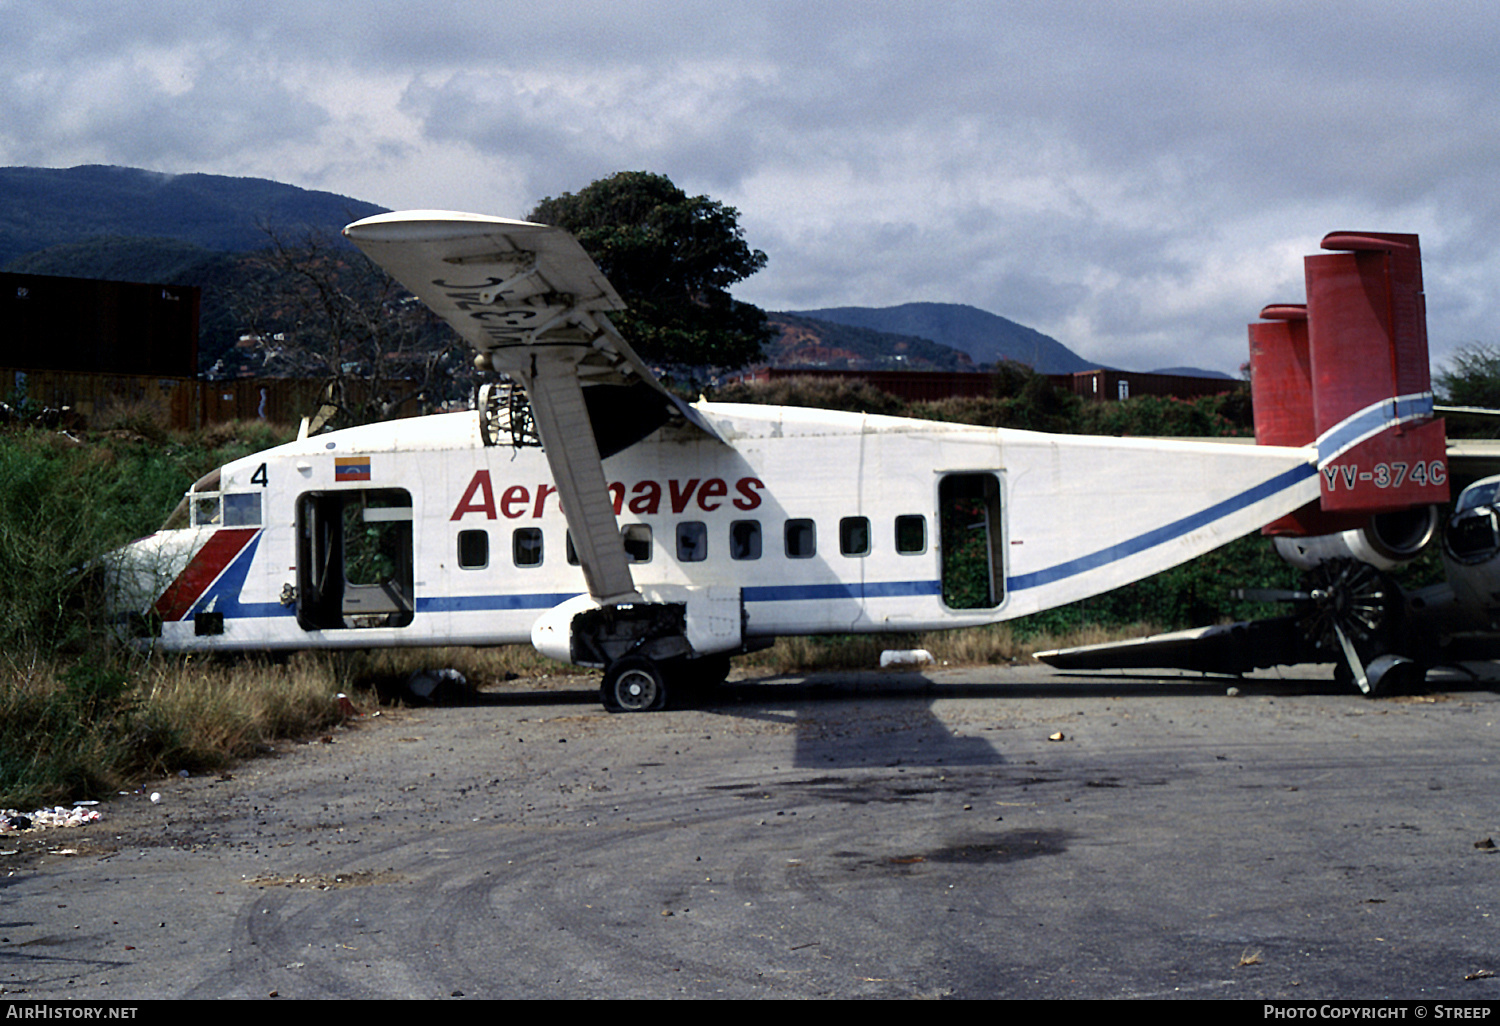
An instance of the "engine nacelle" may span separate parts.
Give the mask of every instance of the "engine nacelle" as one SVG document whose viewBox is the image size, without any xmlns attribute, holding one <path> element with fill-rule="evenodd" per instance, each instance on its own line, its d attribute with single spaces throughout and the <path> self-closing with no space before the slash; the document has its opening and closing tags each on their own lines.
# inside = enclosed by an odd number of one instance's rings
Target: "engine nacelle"
<svg viewBox="0 0 1500 1026">
<path fill-rule="evenodd" d="M 1353 558 L 1382 570 L 1391 570 L 1416 558 L 1435 535 L 1439 520 L 1438 506 L 1421 506 L 1405 510 L 1372 515 L 1364 527 L 1332 534 L 1305 537 L 1279 536 L 1274 539 L 1276 551 L 1287 562 L 1305 572 L 1329 560 Z"/>
</svg>

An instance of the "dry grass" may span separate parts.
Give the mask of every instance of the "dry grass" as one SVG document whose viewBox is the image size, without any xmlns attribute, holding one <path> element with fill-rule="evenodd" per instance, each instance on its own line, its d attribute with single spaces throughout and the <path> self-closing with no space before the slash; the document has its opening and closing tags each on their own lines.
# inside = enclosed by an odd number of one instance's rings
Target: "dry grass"
<svg viewBox="0 0 1500 1026">
<path fill-rule="evenodd" d="M 137 768 L 147 773 L 163 773 L 183 769 L 209 769 L 224 766 L 282 738 L 305 736 L 325 729 L 341 720 L 336 698 L 341 681 L 333 660 L 323 654 L 303 654 L 284 663 L 256 660 L 228 662 L 198 659 L 161 659 L 146 667 L 138 716 L 138 734 L 141 741 L 155 740 L 137 754 L 153 756 Z"/>
<path fill-rule="evenodd" d="M 178 746 L 177 759 L 190 766 L 210 768 L 243 756 L 276 740 L 318 733 L 341 720 L 336 695 L 342 691 L 356 696 L 359 705 L 400 700 L 402 684 L 416 671 L 455 668 L 475 687 L 517 677 L 573 671 L 541 656 L 525 645 L 491 648 L 409 648 L 339 652 L 302 652 L 280 661 L 255 659 L 233 660 L 181 658 L 156 660 L 148 669 L 143 713 L 155 727 L 185 740 Z M 163 771 L 181 768 L 174 764 L 151 767 Z"/>
<path fill-rule="evenodd" d="M 1102 643 L 1156 633 L 1158 628 L 1143 623 L 1110 629 L 1093 626 L 1058 634 L 1046 633 L 1018 634 L 1008 623 L 975 628 L 896 635 L 846 635 L 779 638 L 773 647 L 735 660 L 739 664 L 784 673 L 878 668 L 882 651 L 893 649 L 924 649 L 931 653 L 937 665 L 962 666 L 996 665 L 1029 662 L 1036 651 Z"/>
</svg>

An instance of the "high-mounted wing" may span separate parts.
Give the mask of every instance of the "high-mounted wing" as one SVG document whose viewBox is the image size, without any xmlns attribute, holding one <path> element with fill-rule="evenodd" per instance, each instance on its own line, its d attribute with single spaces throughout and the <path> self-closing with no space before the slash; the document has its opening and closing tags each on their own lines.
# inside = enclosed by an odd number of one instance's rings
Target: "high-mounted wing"
<svg viewBox="0 0 1500 1026">
<path fill-rule="evenodd" d="M 346 226 L 344 235 L 456 329 L 488 366 L 520 383 L 528 395 L 545 455 L 552 470 L 590 595 L 603 605 L 638 599 L 602 469 L 599 437 L 613 434 L 638 438 L 676 416 L 713 435 L 712 428 L 657 380 L 609 322 L 607 312 L 624 308 L 624 302 L 571 234 L 551 226 L 472 214 L 436 211 L 412 211 L 378 215 Z M 601 424 L 591 412 L 597 407 L 604 419 L 630 408 L 631 425 Z M 632 402 L 596 398 L 596 389 L 627 392 Z"/>
<path fill-rule="evenodd" d="M 575 348 L 581 375 L 620 383 L 630 374 L 650 375 L 631 351 L 616 340 L 598 315 L 624 308 L 624 303 L 574 238 L 565 231 L 544 225 L 487 216 L 443 211 L 410 211 L 378 215 L 348 225 L 343 234 L 439 314 L 449 321 L 468 343 L 503 372 L 523 367 L 537 346 Z M 605 340 L 592 352 L 587 351 L 600 339 Z"/>
</svg>

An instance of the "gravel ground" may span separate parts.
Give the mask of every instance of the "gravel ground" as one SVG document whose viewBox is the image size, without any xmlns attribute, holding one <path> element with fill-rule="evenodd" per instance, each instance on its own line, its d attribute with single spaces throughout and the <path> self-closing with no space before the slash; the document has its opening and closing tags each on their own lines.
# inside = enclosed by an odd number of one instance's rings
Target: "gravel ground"
<svg viewBox="0 0 1500 1026">
<path fill-rule="evenodd" d="M 1 996 L 9 999 L 782 997 L 1130 998 L 1420 998 L 1491 1002 L 1499 996 L 1500 862 L 1496 685 L 1452 676 L 1421 697 L 1365 701 L 1314 672 L 1249 680 L 1069 674 L 1019 667 L 735 680 L 711 700 L 653 715 L 608 715 L 576 680 L 513 681 L 462 706 L 388 712 L 213 777 L 169 779 L 105 805 L 95 825 L 0 839 Z"/>
</svg>

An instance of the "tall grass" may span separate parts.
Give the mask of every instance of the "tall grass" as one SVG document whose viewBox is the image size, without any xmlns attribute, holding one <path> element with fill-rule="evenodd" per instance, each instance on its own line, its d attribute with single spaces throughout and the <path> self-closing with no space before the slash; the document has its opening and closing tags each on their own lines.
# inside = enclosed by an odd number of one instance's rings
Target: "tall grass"
<svg viewBox="0 0 1500 1026">
<path fill-rule="evenodd" d="M 85 797 L 113 787 L 129 775 L 158 769 L 164 760 L 189 757 L 193 749 L 181 717 L 168 716 L 151 698 L 152 672 L 147 663 L 112 646 L 92 580 L 91 565 L 103 553 L 153 530 L 194 480 L 223 462 L 284 440 L 290 433 L 264 424 L 229 425 L 195 436 L 174 436 L 137 410 L 126 421 L 81 441 L 66 433 L 20 428 L 0 433 L 0 806 Z"/>
<path fill-rule="evenodd" d="M 80 665 L 60 672 L 34 665 L 11 677 L 0 691 L 0 806 L 24 805 L 96 794 L 115 782 L 111 769 L 129 759 L 128 723 L 135 700 L 125 676 Z"/>
<path fill-rule="evenodd" d="M 90 606 L 88 566 L 103 553 L 156 529 L 193 481 L 221 463 L 283 441 L 290 433 L 260 424 L 231 424 L 194 436 L 170 436 L 157 428 L 157 440 L 130 429 L 101 433 L 82 443 L 61 432 L 17 430 L 0 433 L 0 657 L 43 658 L 58 651 L 83 652 L 96 648 L 100 635 L 99 610 Z"/>
</svg>

